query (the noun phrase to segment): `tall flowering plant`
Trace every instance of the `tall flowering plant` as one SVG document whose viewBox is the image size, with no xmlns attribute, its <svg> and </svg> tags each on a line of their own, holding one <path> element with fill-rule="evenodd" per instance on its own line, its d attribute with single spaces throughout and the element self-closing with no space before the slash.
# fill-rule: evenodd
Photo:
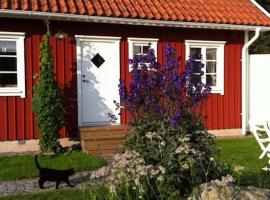
<svg viewBox="0 0 270 200">
<path fill-rule="evenodd" d="M 195 82 L 196 77 L 204 75 L 203 73 L 197 74 L 194 73 L 194 69 L 199 63 L 191 58 L 186 62 L 185 70 L 180 73 L 179 65 L 175 49 L 167 44 L 164 51 L 165 55 L 165 62 L 164 66 L 161 66 L 157 63 L 154 50 L 150 49 L 148 53 L 141 56 L 136 56 L 129 61 L 132 66 L 131 81 L 129 85 L 123 80 L 120 81 L 119 87 L 119 91 L 121 102 L 121 106 L 125 108 L 132 116 L 132 125 L 136 127 L 146 117 L 152 120 L 164 118 L 170 118 L 170 125 L 174 128 L 181 126 L 181 119 L 188 117 L 197 118 L 199 114 L 195 112 L 201 102 L 208 98 L 211 88 L 207 85 L 201 82 Z M 205 67 L 201 62 L 199 67 Z"/>
<path fill-rule="evenodd" d="M 184 71 L 181 72 L 179 68 L 179 61 L 176 55 L 176 50 L 167 44 L 164 51 L 165 58 L 163 67 L 157 63 L 154 50 L 150 49 L 148 53 L 140 56 L 136 56 L 129 61 L 132 67 L 131 76 L 131 81 L 129 84 L 122 80 L 120 81 L 119 90 L 121 102 L 117 107 L 126 109 L 132 115 L 131 124 L 133 128 L 129 133 L 129 137 L 125 145 L 127 149 L 138 153 L 143 159 L 147 167 L 149 165 L 155 168 L 161 168 L 163 172 L 158 177 L 147 175 L 152 180 L 159 185 L 160 183 L 171 186 L 175 189 L 184 193 L 192 188 L 189 186 L 205 181 L 205 175 L 203 169 L 207 168 L 210 158 L 212 154 L 208 144 L 213 141 L 213 137 L 207 133 L 203 124 L 203 118 L 198 111 L 199 106 L 209 97 L 211 87 L 199 81 L 203 73 L 193 73 L 199 67 L 203 68 L 204 64 L 196 62 L 192 57 L 186 62 Z M 192 179 L 192 183 L 186 184 L 191 181 Z"/>
</svg>

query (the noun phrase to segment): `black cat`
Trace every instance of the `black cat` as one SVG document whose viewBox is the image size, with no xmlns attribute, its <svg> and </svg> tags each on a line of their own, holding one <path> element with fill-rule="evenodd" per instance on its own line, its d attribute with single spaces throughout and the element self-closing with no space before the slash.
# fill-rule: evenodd
<svg viewBox="0 0 270 200">
<path fill-rule="evenodd" d="M 40 189 L 44 189 L 43 185 L 45 181 L 51 181 L 56 182 L 56 189 L 58 189 L 58 187 L 61 181 L 63 181 L 67 183 L 69 187 L 74 187 L 74 186 L 70 184 L 69 180 L 69 176 L 70 176 L 76 173 L 75 172 L 73 169 L 65 170 L 59 170 L 46 168 L 42 168 L 39 164 L 37 158 L 39 156 L 35 155 L 35 162 L 37 169 L 38 167 L 39 173 L 39 181 L 38 181 Z"/>
</svg>

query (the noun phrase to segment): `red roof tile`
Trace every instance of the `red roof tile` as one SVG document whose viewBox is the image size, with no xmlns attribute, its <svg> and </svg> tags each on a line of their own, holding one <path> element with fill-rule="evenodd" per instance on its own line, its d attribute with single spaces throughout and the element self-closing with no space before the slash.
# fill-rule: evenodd
<svg viewBox="0 0 270 200">
<path fill-rule="evenodd" d="M 270 26 L 270 19 L 249 0 L 171 0 L 0 0 L 0 9 L 4 9 L 47 12 L 71 14 L 96 16 L 117 17 L 139 19 L 164 20 L 190 22 L 215 23 L 249 25 L 266 26 Z"/>
</svg>

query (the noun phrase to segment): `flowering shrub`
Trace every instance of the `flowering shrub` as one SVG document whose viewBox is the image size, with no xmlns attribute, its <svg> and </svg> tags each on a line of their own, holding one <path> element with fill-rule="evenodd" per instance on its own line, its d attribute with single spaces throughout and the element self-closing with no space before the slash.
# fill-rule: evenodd
<svg viewBox="0 0 270 200">
<path fill-rule="evenodd" d="M 196 67 L 204 67 L 203 64 L 191 59 L 187 61 L 185 70 L 181 74 L 179 71 L 178 58 L 177 60 L 175 49 L 168 45 L 165 47 L 165 62 L 164 66 L 159 68 L 159 65 L 156 61 L 154 50 L 150 49 L 148 54 L 140 56 L 136 56 L 129 62 L 132 66 L 132 73 L 131 71 L 132 80 L 128 88 L 126 82 L 121 79 L 119 86 L 119 90 L 121 102 L 121 106 L 125 107 L 133 117 L 132 125 L 136 127 L 141 120 L 145 120 L 145 118 L 156 119 L 167 117 L 169 117 L 169 122 L 173 128 L 180 127 L 182 119 L 191 118 L 189 119 L 194 119 L 198 117 L 195 111 L 203 100 L 208 98 L 211 88 L 201 82 L 197 82 L 195 81 L 198 76 L 202 76 L 204 74 L 195 74 L 194 71 Z M 145 60 L 149 61 L 146 65 Z"/>
<path fill-rule="evenodd" d="M 133 197 L 132 199 L 175 199 L 177 192 L 173 191 L 169 191 L 171 192 L 169 196 L 165 196 L 162 198 L 162 189 L 158 186 L 163 184 L 164 180 L 164 175 L 166 172 L 166 168 L 160 165 L 155 166 L 151 165 L 147 165 L 144 159 L 138 152 L 134 151 L 125 150 L 124 153 L 114 155 L 112 164 L 110 170 L 110 174 L 108 180 L 110 184 L 110 188 L 111 192 L 119 197 L 126 197 L 120 194 L 129 192 L 129 196 Z"/>
<path fill-rule="evenodd" d="M 200 109 L 204 102 L 209 96 L 211 87 L 199 81 L 203 73 L 194 73 L 195 69 L 204 67 L 204 65 L 190 58 L 186 63 L 184 72 L 180 72 L 175 49 L 167 45 L 164 52 L 165 56 L 164 66 L 160 66 L 156 60 L 154 50 L 150 49 L 147 55 L 136 56 L 129 62 L 132 66 L 131 77 L 131 83 L 128 85 L 125 81 L 121 80 L 119 85 L 119 89 L 121 104 L 115 102 L 118 109 L 124 108 L 131 114 L 132 118 L 130 122 L 133 128 L 129 133 L 129 138 L 125 145 L 126 148 L 140 156 L 140 158 L 132 157 L 138 165 L 148 178 L 158 184 L 168 185 L 183 194 L 191 190 L 193 186 L 201 183 L 207 180 L 207 176 L 214 173 L 210 173 L 214 166 L 212 161 L 209 167 L 209 161 L 212 153 L 208 146 L 213 142 L 214 137 L 206 132 L 203 122 L 204 116 L 201 115 Z M 135 181 L 139 180 L 137 176 L 139 173 L 134 165 L 130 164 L 121 166 L 127 171 L 120 176 L 129 177 L 132 171 L 130 179 Z M 160 170 L 163 172 L 161 177 L 159 171 L 155 177 L 150 172 L 154 170 Z M 119 160 L 120 165 L 123 163 Z"/>
<path fill-rule="evenodd" d="M 143 187 L 141 187 L 144 183 L 144 178 L 149 177 L 150 179 L 155 178 L 159 181 L 162 182 L 164 179 L 163 175 L 165 174 L 165 169 L 163 166 L 159 165 L 160 166 L 146 165 L 146 164 L 144 160 L 140 155 L 140 154 L 134 151 L 130 151 L 126 150 L 125 152 L 121 154 L 117 154 L 114 156 L 111 170 L 111 174 L 109 177 L 109 181 L 113 183 L 111 187 L 115 186 L 115 183 L 120 183 L 124 180 L 129 183 L 133 184 L 132 187 L 137 189 L 142 193 L 144 192 Z M 113 192 L 117 188 L 112 188 Z"/>
</svg>

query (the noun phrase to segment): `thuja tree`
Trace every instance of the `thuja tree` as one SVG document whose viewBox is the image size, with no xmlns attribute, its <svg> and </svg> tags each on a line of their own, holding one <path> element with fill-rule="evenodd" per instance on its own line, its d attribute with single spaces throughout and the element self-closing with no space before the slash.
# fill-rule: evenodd
<svg viewBox="0 0 270 200">
<path fill-rule="evenodd" d="M 152 166 L 158 166 L 162 173 L 158 180 L 163 182 L 163 184 L 172 186 L 177 191 L 185 192 L 190 190 L 192 186 L 206 181 L 216 174 L 208 172 L 214 166 L 210 166 L 212 153 L 208 146 L 213 142 L 213 138 L 206 130 L 203 122 L 204 116 L 201 115 L 200 109 L 204 102 L 209 96 L 211 88 L 200 81 L 204 73 L 193 73 L 200 68 L 204 68 L 203 64 L 194 60 L 191 58 L 186 62 L 184 71 L 180 72 L 178 60 L 175 49 L 168 44 L 164 51 L 165 61 L 163 66 L 159 66 L 156 60 L 154 50 L 150 49 L 147 55 L 136 56 L 129 62 L 132 66 L 131 81 L 129 84 L 122 80 L 120 81 L 119 88 L 121 103 L 116 106 L 123 108 L 129 112 L 132 117 L 130 123 L 133 128 L 129 134 L 129 138 L 125 145 L 129 149 L 138 153 L 144 159 L 146 164 Z"/>
<path fill-rule="evenodd" d="M 53 61 L 50 44 L 49 43 L 50 34 L 49 29 L 39 46 L 40 54 L 39 58 L 40 60 L 40 68 L 41 66 L 40 76 L 38 81 L 34 87 L 34 91 L 32 105 L 33 109 L 36 113 L 36 119 L 38 123 L 38 127 L 40 134 L 40 139 L 39 144 L 42 152 L 56 152 L 59 150 L 60 144 L 59 146 L 58 133 L 62 126 L 64 116 L 63 106 L 61 92 L 54 78 Z"/>
</svg>

